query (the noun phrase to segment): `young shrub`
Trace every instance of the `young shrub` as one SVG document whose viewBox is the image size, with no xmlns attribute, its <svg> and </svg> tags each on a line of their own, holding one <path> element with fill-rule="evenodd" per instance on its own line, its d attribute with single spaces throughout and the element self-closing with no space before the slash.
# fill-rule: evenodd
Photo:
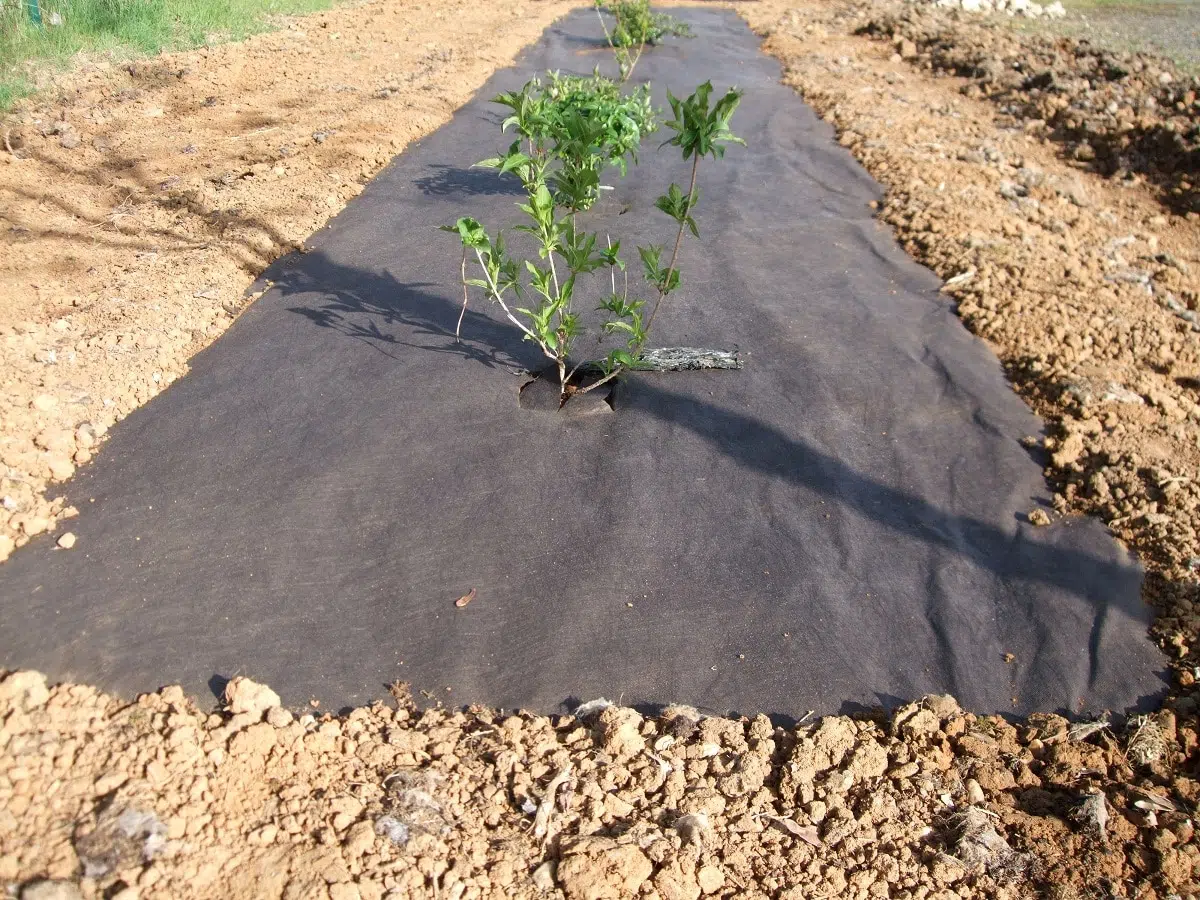
<svg viewBox="0 0 1200 900">
<path fill-rule="evenodd" d="M 651 12 L 649 0 L 595 0 L 595 7 L 607 40 L 616 57 L 622 83 L 629 79 L 646 46 L 654 46 L 668 36 L 692 37 L 691 27 L 669 15 Z M 611 31 L 602 13 L 608 13 L 613 17 L 614 23 Z"/>
<path fill-rule="evenodd" d="M 555 364 L 560 384 L 560 402 L 603 385 L 627 369 L 637 368 L 661 302 L 681 285 L 678 256 L 685 230 L 699 237 L 693 213 L 699 198 L 697 179 L 700 160 L 707 155 L 719 160 L 729 143 L 744 143 L 728 127 L 742 94 L 732 89 L 710 108 L 711 83 L 706 82 L 684 101 L 668 94 L 674 119 L 665 124 L 674 134 L 663 144 L 677 146 L 692 165 L 688 192 L 673 183 L 654 205 L 677 223 L 671 255 L 664 265 L 662 246 L 637 247 L 646 280 L 655 294 L 648 317 L 644 312 L 647 301 L 630 296 L 627 276 L 619 290 L 616 271 L 626 268 L 619 254 L 621 244 L 579 228 L 579 216 L 596 200 L 600 165 L 614 163 L 616 148 L 605 144 L 604 129 L 597 120 L 570 109 L 549 127 L 538 101 L 541 96 L 532 81 L 520 92 L 496 98 L 514 111 L 504 125 L 514 125 L 527 140 L 528 153 L 517 140 L 505 154 L 480 164 L 520 177 L 528 199 L 517 205 L 528 221 L 516 229 L 536 239 L 538 259 L 519 260 L 510 254 L 502 232 L 492 235 L 475 218 L 465 217 L 442 229 L 459 234 L 463 247 L 462 271 L 465 313 L 471 286 L 482 288 L 489 299 L 499 304 L 507 318 Z M 599 359 L 570 363 L 571 352 L 584 328 L 575 306 L 589 275 L 607 268 L 609 289 L 595 308 L 603 313 L 600 340 L 606 335 L 623 341 Z M 467 278 L 469 257 L 473 256 L 483 277 Z M 595 380 L 576 385 L 574 377 L 582 372 Z"/>
<path fill-rule="evenodd" d="M 578 210 L 590 208 L 597 198 L 602 170 L 613 165 L 624 175 L 629 161 L 635 162 L 642 138 L 658 129 L 657 113 L 650 101 L 649 87 L 645 86 L 627 95 L 621 94 L 619 85 L 597 72 L 587 77 L 550 73 L 548 86 L 535 77 L 518 92 L 502 93 L 493 100 L 512 111 L 502 124 L 503 130 L 514 129 L 527 145 L 528 156 L 543 161 L 552 153 L 558 158 L 560 170 L 552 176 L 560 192 L 572 189 L 579 193 L 574 202 L 562 204 Z M 480 162 L 481 166 L 496 167 L 500 157 Z"/>
</svg>

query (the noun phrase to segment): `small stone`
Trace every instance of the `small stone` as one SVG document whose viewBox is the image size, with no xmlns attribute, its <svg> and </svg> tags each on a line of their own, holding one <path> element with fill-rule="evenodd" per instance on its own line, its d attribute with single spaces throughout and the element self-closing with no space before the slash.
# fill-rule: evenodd
<svg viewBox="0 0 1200 900">
<path fill-rule="evenodd" d="M 1053 464 L 1058 467 L 1065 467 L 1079 460 L 1085 450 L 1083 435 L 1078 433 L 1071 433 L 1063 439 L 1051 457 Z"/>
<path fill-rule="evenodd" d="M 115 790 L 127 781 L 128 777 L 123 773 L 108 773 L 97 778 L 93 786 L 93 791 L 96 796 L 101 796 L 110 793 Z"/>
<path fill-rule="evenodd" d="M 49 698 L 45 674 L 31 670 L 22 670 L 11 674 L 0 682 L 0 702 L 27 711 L 43 706 Z"/>
<path fill-rule="evenodd" d="M 966 781 L 966 789 L 968 802 L 972 805 L 982 805 L 986 800 L 983 789 L 976 779 L 971 778 Z"/>
<path fill-rule="evenodd" d="M 274 747 L 276 739 L 275 730 L 269 723 L 261 722 L 249 727 L 235 735 L 230 741 L 229 750 L 230 755 L 234 757 L 254 756 L 263 757 Z"/>
<path fill-rule="evenodd" d="M 604 751 L 619 759 L 628 758 L 642 752 L 646 745 L 640 730 L 643 721 L 641 715 L 634 710 L 622 707 L 610 706 L 601 711 L 599 722 L 603 736 Z"/>
<path fill-rule="evenodd" d="M 59 481 L 67 480 L 74 474 L 75 466 L 68 457 L 55 453 L 47 456 L 46 463 L 50 471 L 52 478 Z"/>
<path fill-rule="evenodd" d="M 250 713 L 260 716 L 268 710 L 282 705 L 278 694 L 268 687 L 245 677 L 239 676 L 232 679 L 226 686 L 224 695 L 228 710 L 233 714 Z"/>
<path fill-rule="evenodd" d="M 942 695 L 928 695 L 924 700 L 924 705 L 940 719 L 945 720 L 957 715 L 961 712 L 958 702 L 952 695 L 946 694 Z"/>
<path fill-rule="evenodd" d="M 654 869 L 653 864 L 637 846 L 617 843 L 610 838 L 595 837 L 582 839 L 566 849 L 567 856 L 559 862 L 557 875 L 567 900 L 618 900 L 636 895 L 641 887 L 650 877 Z"/>
<path fill-rule="evenodd" d="M 933 734 L 939 730 L 941 723 L 937 715 L 926 709 L 919 709 L 913 715 L 902 722 L 900 728 L 902 733 L 914 737 Z"/>
<path fill-rule="evenodd" d="M 1043 527 L 1051 525 L 1051 519 L 1045 510 L 1039 508 L 1032 511 L 1028 514 L 1028 519 L 1031 524 L 1038 527 Z"/>
<path fill-rule="evenodd" d="M 56 542 L 58 547 L 62 549 L 68 550 L 74 547 L 76 543 L 76 537 L 73 532 L 68 531 L 61 535 Z"/>
<path fill-rule="evenodd" d="M 33 515 L 23 519 L 20 526 L 23 533 L 31 537 L 44 533 L 50 526 L 49 519 L 43 516 Z"/>
<path fill-rule="evenodd" d="M 36 410 L 46 412 L 54 409 L 58 403 L 57 398 L 52 395 L 46 394 L 40 394 L 35 397 L 31 403 L 31 407 Z"/>
<path fill-rule="evenodd" d="M 83 900 L 83 896 L 79 888 L 74 882 L 62 880 L 41 880 L 25 885 L 20 894 L 21 900 Z"/>
<path fill-rule="evenodd" d="M 364 855 L 374 846 L 376 839 L 375 829 L 372 823 L 368 821 L 360 821 L 350 828 L 344 841 L 343 846 L 348 856 L 355 859 Z"/>
<path fill-rule="evenodd" d="M 78 134 L 73 131 L 67 131 L 60 136 L 59 145 L 65 149 L 74 149 L 80 146 L 81 140 Z"/>
<path fill-rule="evenodd" d="M 705 894 L 710 894 L 719 891 L 724 885 L 725 879 L 723 873 L 715 866 L 708 865 L 700 868 L 697 874 L 697 880 L 701 891 Z"/>
<path fill-rule="evenodd" d="M 284 728 L 288 726 L 292 723 L 294 718 L 291 712 L 278 706 L 269 709 L 267 713 L 266 720 L 272 727 L 279 728 Z"/>
<path fill-rule="evenodd" d="M 535 887 L 544 892 L 549 892 L 555 888 L 554 866 L 551 862 L 547 861 L 538 866 L 532 876 L 532 881 Z"/>
</svg>

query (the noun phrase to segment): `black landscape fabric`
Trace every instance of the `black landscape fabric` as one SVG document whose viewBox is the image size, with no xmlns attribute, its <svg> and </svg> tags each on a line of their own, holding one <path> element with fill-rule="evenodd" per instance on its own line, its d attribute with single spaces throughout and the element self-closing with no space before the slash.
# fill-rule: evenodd
<svg viewBox="0 0 1200 900">
<path fill-rule="evenodd" d="M 575 416 L 520 408 L 521 371 L 541 365 L 538 351 L 478 296 L 456 341 L 460 244 L 434 227 L 471 214 L 491 226 L 519 223 L 517 183 L 471 165 L 507 146 L 491 97 L 541 71 L 613 68 L 593 12 L 568 15 L 437 132 L 407 149 L 300 253 L 266 273 L 277 284 L 193 362 L 193 372 L 118 426 L 97 460 L 66 486 L 79 543 L 68 553 L 42 537 L 0 569 L 0 668 L 31 667 L 129 694 L 177 681 L 201 700 L 237 673 L 271 683 L 292 706 L 319 697 L 325 710 L 370 701 L 399 679 L 450 705 L 474 702 L 552 712 L 601 695 L 633 706 L 685 702 L 710 712 L 797 716 L 897 703 L 929 692 L 951 692 L 977 712 L 1143 708 L 1164 689 L 1164 661 L 1149 641 L 1138 566 L 1094 521 L 1074 519 L 1037 529 L 1024 516 L 1048 500 L 1039 464 L 1018 442 L 1042 427 L 1007 385 L 996 358 L 957 321 L 934 276 L 907 258 L 869 211 L 880 190 L 789 87 L 746 26 L 731 11 L 676 9 L 697 35 L 647 50 L 635 76 L 681 96 L 706 79 L 747 92 L 732 125 L 749 144 L 700 167 L 699 239 L 683 243 L 683 287 L 658 316 L 654 345 L 739 349 L 744 370 L 632 376 L 615 391 L 614 406 Z M 619 239 L 635 264 L 634 244 L 672 241 L 670 223 L 652 204 L 671 180 L 685 184 L 690 167 L 658 134 L 645 141 L 642 163 L 586 217 L 588 227 Z"/>
</svg>

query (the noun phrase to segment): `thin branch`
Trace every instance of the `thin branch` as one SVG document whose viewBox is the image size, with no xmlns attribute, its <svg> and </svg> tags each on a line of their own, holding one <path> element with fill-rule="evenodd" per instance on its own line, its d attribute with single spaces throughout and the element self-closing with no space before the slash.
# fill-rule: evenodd
<svg viewBox="0 0 1200 900">
<path fill-rule="evenodd" d="M 508 319 L 537 344 L 548 358 L 557 361 L 557 356 L 551 353 L 545 344 L 528 328 L 519 321 L 504 302 L 497 286 L 490 274 L 478 248 L 474 248 L 478 260 L 487 280 L 493 297 L 501 306 Z"/>
<path fill-rule="evenodd" d="M 574 394 L 579 395 L 587 393 L 599 387 L 621 374 L 625 369 L 625 365 L 619 364 L 612 372 L 590 385 L 576 390 Z"/>
<path fill-rule="evenodd" d="M 690 214 L 695 193 L 699 158 L 698 154 L 693 156 L 693 165 L 687 203 L 685 210 L 680 222 L 670 262 L 663 283 L 669 285 L 674 271 L 687 219 Z M 667 294 L 660 287 L 659 295 L 643 330 L 643 334 L 648 334 L 661 302 Z"/>
<path fill-rule="evenodd" d="M 461 276 L 464 296 L 462 308 L 456 327 L 456 342 L 461 342 L 461 328 L 469 300 L 469 288 L 466 275 L 467 258 L 468 258 L 466 244 L 463 248 L 461 267 Z"/>
<path fill-rule="evenodd" d="M 555 265 L 553 257 L 554 253 L 552 245 L 547 244 L 547 256 L 551 269 L 556 299 L 561 298 L 561 293 Z"/>
<path fill-rule="evenodd" d="M 616 49 L 606 23 L 601 12 L 601 8 L 598 4 L 595 8 L 607 41 L 611 49 L 615 50 Z"/>
<path fill-rule="evenodd" d="M 625 83 L 630 79 L 635 68 L 640 59 L 646 45 L 645 40 L 639 44 L 637 54 L 633 58 L 626 71 L 622 82 Z"/>
</svg>

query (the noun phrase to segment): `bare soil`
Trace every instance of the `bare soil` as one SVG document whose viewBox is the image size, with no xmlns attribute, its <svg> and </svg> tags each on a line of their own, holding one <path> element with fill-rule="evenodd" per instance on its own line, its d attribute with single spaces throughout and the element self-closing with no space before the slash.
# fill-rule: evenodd
<svg viewBox="0 0 1200 900">
<path fill-rule="evenodd" d="M 1198 588 L 1200 216 L 1195 209 L 1196 84 L 1164 62 L 1039 39 L 965 16 L 892 3 L 738 2 L 793 84 L 888 191 L 879 211 L 912 255 L 941 274 L 965 324 L 997 352 L 1017 390 L 1048 423 L 1047 436 L 1029 436 L 1057 492 L 1053 517 L 1031 509 L 1033 521 L 1096 514 L 1143 557 L 1158 635 L 1179 680 L 1167 707 L 1152 717 L 1090 725 L 1043 714 L 1015 724 L 962 711 L 950 698 L 929 698 L 887 715 L 827 718 L 783 730 L 762 717 L 732 721 L 674 708 L 657 718 L 610 706 L 559 719 L 473 708 L 416 710 L 405 696 L 342 716 L 292 716 L 266 688 L 235 681 L 226 708 L 208 714 L 173 688 L 130 702 L 21 672 L 0 681 L 0 882 L 33 897 L 437 897 L 1062 898 L 1200 896 L 1196 849 Z M 19 112 L 13 158 L 0 166 L 6 217 L 4 337 L 3 490 L 20 504 L 4 534 L 23 542 L 54 511 L 40 498 L 53 463 L 83 464 L 107 426 L 183 372 L 186 357 L 226 327 L 250 278 L 274 255 L 298 244 L 404 142 L 434 126 L 568 4 L 421 6 L 384 0 L 307 19 L 242 47 L 160 58 L 137 74 L 84 71 L 62 97 Z M 132 165 L 112 170 L 93 136 L 130 149 Z M 66 118 L 81 142 L 74 148 L 52 124 Z M 404 110 L 381 88 L 405 89 Z"/>
<path fill-rule="evenodd" d="M 1072 37 L 1117 51 L 1143 51 L 1165 56 L 1194 74 L 1200 70 L 1200 5 L 1192 0 L 1098 0 L 1067 0 L 1065 5 L 1069 15 L 1059 20 L 1013 20 L 1012 24 L 1022 29 Z"/>
<path fill-rule="evenodd" d="M 37 534 L 59 527 L 70 511 L 44 497 L 48 484 L 64 480 L 89 460 L 109 428 L 186 372 L 188 359 L 223 332 L 248 301 L 244 291 L 269 262 L 298 247 L 409 142 L 437 128 L 491 76 L 572 4 L 561 0 L 499 0 L 495 2 L 374 0 L 291 21 L 280 30 L 239 43 L 162 56 L 115 69 L 103 60 L 86 62 L 35 101 L 24 101 L 1 123 L 0 170 L 0 528 L 0 561 Z"/>
</svg>

